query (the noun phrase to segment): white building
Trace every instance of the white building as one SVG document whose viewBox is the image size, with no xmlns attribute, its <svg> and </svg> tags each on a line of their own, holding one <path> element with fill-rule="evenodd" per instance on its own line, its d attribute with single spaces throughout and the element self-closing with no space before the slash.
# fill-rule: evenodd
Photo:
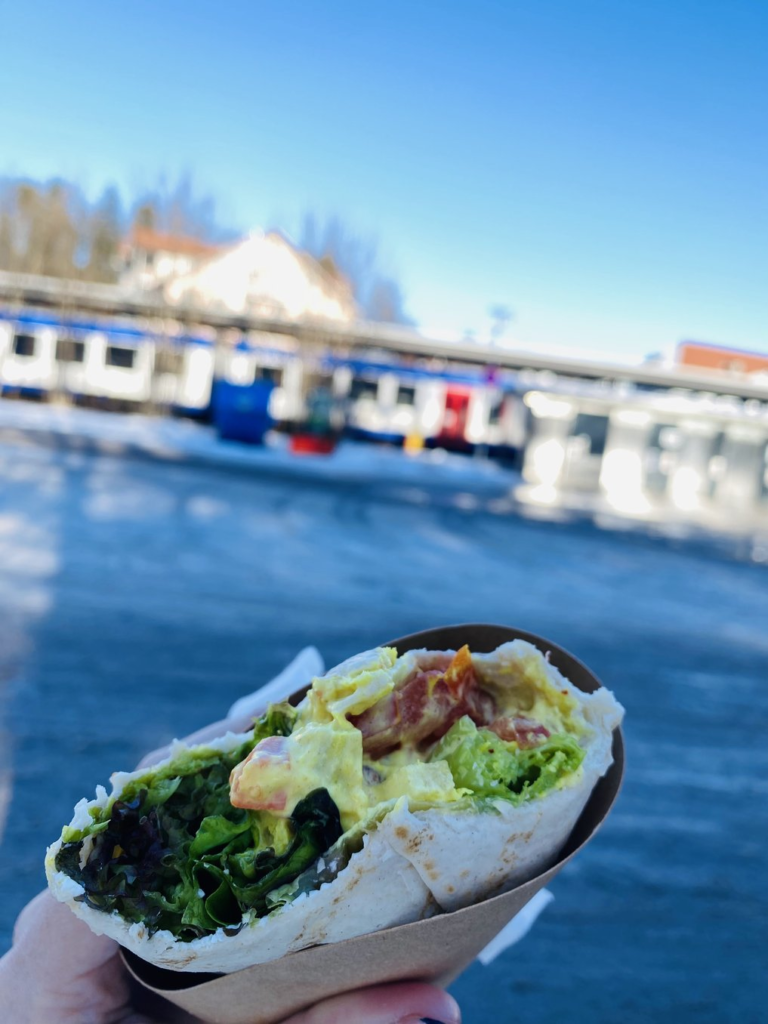
<svg viewBox="0 0 768 1024">
<path fill-rule="evenodd" d="M 356 310 L 350 286 L 346 280 L 328 271 L 310 255 L 297 249 L 285 236 L 276 231 L 255 231 L 245 238 L 224 246 L 210 246 L 192 239 L 165 235 L 144 229 L 135 229 L 125 248 L 125 268 L 120 282 L 131 291 L 160 291 L 169 303 L 238 314 L 264 315 L 298 319 L 307 316 L 347 323 L 355 318 Z"/>
<path fill-rule="evenodd" d="M 253 232 L 246 238 L 217 252 L 186 273 L 175 276 L 166 286 L 165 295 L 172 304 L 186 304 L 235 313 L 284 316 L 290 319 L 311 316 L 339 321 L 351 321 L 356 312 L 348 283 L 326 271 L 314 258 L 296 249 L 288 239 L 277 231 L 267 232 Z"/>
<path fill-rule="evenodd" d="M 119 279 L 120 286 L 130 293 L 161 291 L 164 285 L 178 276 L 188 274 L 202 262 L 212 257 L 219 251 L 220 247 L 190 237 L 159 232 L 149 228 L 136 226 L 122 244 L 120 252 L 122 266 Z"/>
</svg>

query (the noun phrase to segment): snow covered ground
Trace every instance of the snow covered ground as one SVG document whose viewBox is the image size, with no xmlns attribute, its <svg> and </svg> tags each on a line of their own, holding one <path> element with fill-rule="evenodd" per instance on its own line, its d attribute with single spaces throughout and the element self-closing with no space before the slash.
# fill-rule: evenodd
<svg viewBox="0 0 768 1024">
<path fill-rule="evenodd" d="M 473 458 L 438 450 L 407 454 L 397 448 L 346 441 L 330 456 L 296 455 L 289 451 L 287 437 L 270 432 L 264 447 L 220 440 L 213 428 L 187 419 L 120 413 L 0 399 L 0 433 L 23 433 L 44 441 L 88 443 L 100 452 L 141 454 L 167 461 L 191 461 L 284 476 L 352 483 L 381 482 L 435 486 L 469 486 L 486 491 L 503 491 L 520 481 L 518 476 L 485 459 Z"/>
<path fill-rule="evenodd" d="M 58 429 L 58 411 L 29 406 L 29 427 L 0 423 L 0 793 L 8 811 L 0 852 L 0 949 L 5 948 L 19 907 L 43 884 L 42 851 L 69 818 L 73 804 L 115 769 L 132 767 L 143 753 L 225 714 L 235 700 L 275 674 L 306 644 L 316 644 L 329 665 L 361 649 L 427 626 L 460 621 L 505 621 L 550 637 L 588 662 L 627 706 L 627 781 L 617 807 L 599 836 L 552 885 L 555 898 L 527 938 L 488 966 L 475 965 L 453 986 L 468 1022 L 672 1022 L 758 1024 L 768 999 L 764 966 L 768 904 L 760 879 L 765 857 L 767 752 L 768 577 L 765 566 L 732 558 L 706 545 L 596 528 L 586 521 L 546 522 L 520 518 L 495 493 L 509 489 L 508 475 L 485 465 L 407 462 L 397 453 L 350 449 L 338 458 L 396 464 L 390 478 L 359 466 L 358 477 L 313 479 L 309 473 L 231 472 L 215 460 L 184 458 L 177 432 L 211 445 L 193 424 L 129 420 L 142 445 L 165 444 L 165 456 L 127 457 L 124 417 L 109 438 L 101 412 L 77 418 L 80 425 L 98 416 L 94 438 Z M 247 451 L 242 459 L 284 459 L 283 453 Z M 425 485 L 432 473 L 453 482 L 440 488 Z"/>
<path fill-rule="evenodd" d="M 55 448 L 190 464 L 270 478 L 367 488 L 383 500 L 397 500 L 418 505 L 437 499 L 470 510 L 484 508 L 494 513 L 555 522 L 589 520 L 606 530 L 635 532 L 679 541 L 690 540 L 710 544 L 756 562 L 768 562 L 768 516 L 758 507 L 750 517 L 714 510 L 693 520 L 689 514 L 665 505 L 632 515 L 612 507 L 601 493 L 586 491 L 561 492 L 524 483 L 519 473 L 486 458 L 426 450 L 411 455 L 395 447 L 345 441 L 330 456 L 296 455 L 289 450 L 287 437 L 270 431 L 263 447 L 220 440 L 212 427 L 189 420 L 138 414 L 125 414 L 19 401 L 0 398 L 0 443 L 17 441 Z"/>
</svg>

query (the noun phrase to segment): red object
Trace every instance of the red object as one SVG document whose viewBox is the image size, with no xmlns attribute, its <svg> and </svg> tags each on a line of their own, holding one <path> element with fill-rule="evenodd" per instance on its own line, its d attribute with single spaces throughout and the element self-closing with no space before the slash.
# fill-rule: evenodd
<svg viewBox="0 0 768 1024">
<path fill-rule="evenodd" d="M 465 388 L 447 387 L 445 401 L 445 408 L 442 426 L 437 439 L 442 442 L 466 443 L 466 430 L 471 392 Z"/>
<path fill-rule="evenodd" d="M 335 440 L 332 438 L 306 434 L 294 434 L 290 440 L 290 449 L 293 454 L 319 454 L 326 455 L 331 454 L 335 450 L 336 444 Z"/>
<path fill-rule="evenodd" d="M 468 714 L 479 726 L 493 719 L 496 710 L 491 696 L 479 688 L 472 664 L 469 649 L 465 646 L 455 655 L 447 668 L 442 670 L 438 667 L 420 668 L 385 698 L 363 713 L 348 720 L 363 733 L 363 749 L 373 758 L 380 757 L 406 742 L 412 743 L 433 742 L 441 738 L 459 718 Z"/>
<path fill-rule="evenodd" d="M 677 363 L 682 366 L 693 367 L 725 372 L 747 373 L 768 372 L 768 355 L 732 349 L 721 346 L 692 342 L 683 342 L 677 348 Z"/>
<path fill-rule="evenodd" d="M 488 728 L 506 742 L 515 742 L 523 749 L 529 749 L 539 745 L 550 737 L 550 732 L 544 726 L 524 717 L 515 718 L 500 718 L 494 721 Z"/>
</svg>

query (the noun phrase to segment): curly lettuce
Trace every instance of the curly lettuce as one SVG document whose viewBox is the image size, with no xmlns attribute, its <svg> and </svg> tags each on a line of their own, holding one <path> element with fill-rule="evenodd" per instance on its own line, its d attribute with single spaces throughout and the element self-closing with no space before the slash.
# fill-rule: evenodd
<svg viewBox="0 0 768 1024">
<path fill-rule="evenodd" d="M 96 813 L 93 823 L 81 830 L 66 829 L 55 865 L 85 889 L 79 899 L 95 909 L 118 912 L 129 921 L 144 923 L 150 934 L 164 928 L 186 942 L 223 928 L 234 933 L 242 927 L 245 913 L 258 917 L 270 911 L 269 894 L 291 883 L 339 839 L 342 833 L 338 809 L 325 789 L 316 789 L 298 803 L 288 821 L 276 821 L 271 814 L 234 808 L 229 799 L 230 770 L 265 736 L 290 734 L 296 714 L 289 705 L 274 705 L 255 725 L 253 735 L 241 746 L 227 754 L 198 747 L 130 782 L 118 798 Z"/>
<path fill-rule="evenodd" d="M 580 766 L 584 758 L 584 750 L 574 738 L 566 733 L 556 733 L 535 747 L 523 748 L 513 742 L 506 742 L 489 729 L 477 727 L 469 717 L 465 716 L 457 721 L 431 752 L 430 760 L 445 760 L 450 768 L 456 787 L 475 797 L 483 799 L 503 799 L 515 804 L 536 798 L 551 789 L 563 784 Z"/>
</svg>

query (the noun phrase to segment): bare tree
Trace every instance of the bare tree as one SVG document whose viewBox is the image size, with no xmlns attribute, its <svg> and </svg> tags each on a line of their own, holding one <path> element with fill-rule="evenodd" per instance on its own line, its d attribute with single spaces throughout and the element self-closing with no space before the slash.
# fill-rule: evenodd
<svg viewBox="0 0 768 1024">
<path fill-rule="evenodd" d="M 91 280 L 107 282 L 114 281 L 116 276 L 116 255 L 123 232 L 122 205 L 118 191 L 114 186 L 109 186 L 91 212 L 89 228 L 87 274 Z"/>
<path fill-rule="evenodd" d="M 178 234 L 186 234 L 209 242 L 234 237 L 232 232 L 216 220 L 214 198 L 196 192 L 190 176 L 186 175 L 169 187 L 164 177 L 155 191 L 146 191 L 127 205 L 128 213 L 118 190 L 113 186 L 108 187 L 96 202 L 89 202 L 77 185 L 58 179 L 43 183 L 17 178 L 0 179 L 0 269 L 76 279 L 110 282 L 116 279 L 118 250 L 121 239 L 130 223 Z"/>
<path fill-rule="evenodd" d="M 175 182 L 170 182 L 164 174 L 153 187 L 144 189 L 131 205 L 131 223 L 174 235 L 182 235 L 208 242 L 219 242 L 231 240 L 238 233 L 220 223 L 217 216 L 216 201 L 212 195 L 198 192 L 189 172 L 181 175 Z"/>
<path fill-rule="evenodd" d="M 375 238 L 357 233 L 335 215 L 321 221 L 312 211 L 304 215 L 300 240 L 301 246 L 318 260 L 325 269 L 337 276 L 343 276 L 351 286 L 355 300 L 364 317 L 375 321 L 406 324 L 414 323 L 406 312 L 401 287 L 395 279 L 382 272 L 379 264 L 378 245 Z"/>
<path fill-rule="evenodd" d="M 23 181 L 3 182 L 0 188 L 0 259 L 4 268 L 17 271 L 56 276 L 79 276 L 76 261 L 82 226 L 84 208 L 78 191 L 60 181 L 54 181 L 42 186 Z"/>
<path fill-rule="evenodd" d="M 219 222 L 213 197 L 198 191 L 188 173 L 171 182 L 163 175 L 153 188 L 145 189 L 126 205 L 114 185 L 107 188 L 96 202 L 89 202 L 77 185 L 61 180 L 39 183 L 24 179 L 0 179 L 0 269 L 78 279 L 108 282 L 116 280 L 118 248 L 128 226 L 134 225 L 211 242 L 227 241 L 237 234 Z M 408 324 L 413 322 L 406 312 L 402 288 L 396 279 L 382 270 L 376 239 L 351 229 L 336 215 L 321 221 L 310 212 L 304 219 L 301 243 L 331 275 L 349 282 L 362 316 L 381 322 Z"/>
</svg>

